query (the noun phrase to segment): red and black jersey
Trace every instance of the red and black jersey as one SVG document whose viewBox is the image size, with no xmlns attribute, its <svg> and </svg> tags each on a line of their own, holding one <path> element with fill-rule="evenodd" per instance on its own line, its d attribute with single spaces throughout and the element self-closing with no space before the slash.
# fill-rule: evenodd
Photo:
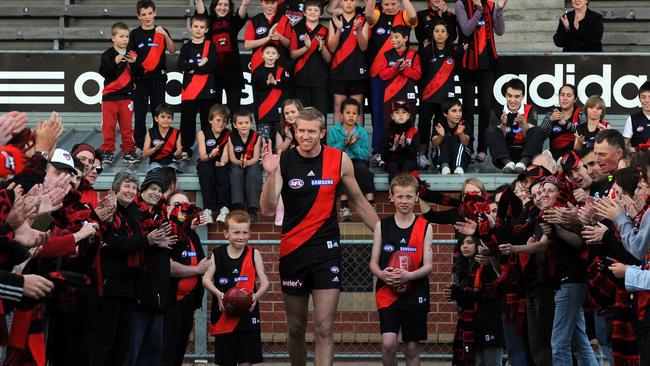
<svg viewBox="0 0 650 366">
<path fill-rule="evenodd" d="M 195 309 L 200 308 L 203 296 L 203 288 L 200 275 L 180 278 L 171 278 L 171 294 L 176 305 L 184 308 Z M 194 230 L 190 229 L 185 229 L 185 234 L 172 249 L 170 252 L 170 259 L 182 265 L 196 267 L 205 256 L 202 248 L 200 239 Z"/>
<path fill-rule="evenodd" d="M 284 91 L 289 82 L 290 74 L 283 66 L 277 64 L 273 67 L 269 67 L 262 65 L 252 72 L 251 81 L 253 88 L 254 101 L 257 106 L 257 111 L 256 120 L 258 124 L 272 124 L 280 120 L 282 104 L 286 98 Z M 270 74 L 272 75 L 277 84 L 275 85 L 267 83 Z"/>
<path fill-rule="evenodd" d="M 255 146 L 259 137 L 258 132 L 251 130 L 248 135 L 245 142 L 242 138 L 238 131 L 234 131 L 234 133 L 231 133 L 229 138 L 233 146 L 233 149 L 236 159 L 241 160 L 244 154 L 248 160 L 253 158 Z"/>
<path fill-rule="evenodd" d="M 469 43 L 468 49 L 464 52 L 463 61 L 463 68 L 473 70 L 492 68 L 498 57 L 495 41 L 493 14 L 495 6 L 494 2 L 482 0 L 483 8 L 482 16 L 470 37 L 465 37 L 461 31 L 459 43 Z M 476 10 L 472 0 L 463 0 L 463 4 L 467 14 L 468 19 L 472 18 Z"/>
<path fill-rule="evenodd" d="M 218 148 L 220 150 L 215 157 L 210 160 L 211 162 L 220 161 L 223 154 L 226 149 L 226 145 L 231 134 L 231 130 L 225 129 L 218 135 L 220 136 L 215 136 L 211 128 L 206 129 L 202 129 L 205 138 L 205 142 L 206 154 L 209 156 L 214 149 Z"/>
<path fill-rule="evenodd" d="M 235 286 L 246 289 L 253 294 L 255 288 L 256 274 L 254 258 L 254 249 L 250 246 L 245 247 L 239 258 L 231 258 L 228 254 L 227 249 L 228 245 L 223 245 L 213 249 L 213 258 L 215 265 L 215 273 L 213 279 L 214 286 L 222 293 L 227 292 L 230 288 Z M 251 313 L 245 316 L 236 316 L 227 314 L 219 310 L 218 301 L 213 296 L 210 326 L 210 335 L 231 333 L 234 331 L 246 331 L 255 330 L 259 331 L 260 327 L 259 301 Z"/>
<path fill-rule="evenodd" d="M 407 100 L 415 103 L 417 99 L 416 85 L 422 74 L 419 57 L 416 51 L 408 48 L 401 52 L 391 47 L 391 49 L 383 53 L 383 56 L 378 56 L 377 59 L 382 59 L 379 61 L 375 61 L 381 68 L 379 75 L 382 80 L 386 81 L 384 96 L 384 103 L 396 100 Z M 406 66 L 402 70 L 394 66 L 396 62 L 401 59 Z"/>
<path fill-rule="evenodd" d="M 244 82 L 242 71 L 238 41 L 238 37 L 239 31 L 243 28 L 249 17 L 242 18 L 236 14 L 223 17 L 219 17 L 215 15 L 210 16 L 209 38 L 216 47 L 217 61 L 214 73 L 218 78 L 224 77 L 226 79 L 240 82 L 243 86 Z"/>
<path fill-rule="evenodd" d="M 115 48 L 111 47 L 102 54 L 99 73 L 104 79 L 104 87 L 102 91 L 102 101 L 109 101 L 127 99 L 132 99 L 133 87 L 133 82 L 131 66 L 124 57 L 118 65 L 114 62 L 119 53 Z M 126 52 L 134 53 L 132 50 Z"/>
<path fill-rule="evenodd" d="M 575 137 L 575 129 L 580 123 L 581 109 L 577 107 L 574 107 L 574 111 L 570 120 L 566 121 L 566 126 L 563 126 L 556 122 L 554 122 L 549 133 L 549 143 L 551 151 L 560 156 L 573 149 Z"/>
<path fill-rule="evenodd" d="M 155 28 L 149 30 L 145 30 L 140 27 L 134 29 L 130 32 L 128 45 L 127 49 L 136 52 L 137 58 L 135 63 L 138 67 L 134 69 L 135 78 L 159 78 L 166 79 L 166 60 L 165 53 L 166 49 L 165 36 L 159 33 L 156 33 Z M 167 34 L 169 35 L 168 31 L 164 29 Z"/>
<path fill-rule="evenodd" d="M 630 139 L 630 145 L 635 148 L 642 144 L 646 144 L 650 142 L 650 119 L 642 111 L 638 112 L 630 116 L 632 124 L 632 131 L 633 133 Z"/>
<path fill-rule="evenodd" d="M 370 29 L 368 49 L 368 60 L 372 60 L 370 68 L 370 76 L 374 77 L 378 76 L 380 71 L 384 67 L 382 55 L 386 52 L 394 48 L 391 43 L 390 39 L 390 35 L 394 26 L 403 25 L 410 26 L 408 23 L 408 16 L 405 10 L 400 11 L 394 15 L 388 15 L 378 10 L 375 10 L 377 21 Z"/>
<path fill-rule="evenodd" d="M 509 113 L 508 116 L 514 116 L 513 118 L 509 118 L 506 129 L 505 140 L 510 145 L 523 145 L 525 139 L 524 130 L 524 126 L 521 126 L 515 121 L 514 117 L 516 117 L 517 113 Z M 524 123 L 528 123 L 529 119 L 531 116 L 531 111 L 533 110 L 533 106 L 529 104 L 525 104 L 524 107 L 524 114 L 523 112 Z"/>
<path fill-rule="evenodd" d="M 343 14 L 340 18 L 343 24 L 337 48 L 332 54 L 330 77 L 335 80 L 345 80 L 343 81 L 367 79 L 368 73 L 366 62 L 365 52 L 360 49 L 358 43 L 358 32 L 354 28 L 354 22 L 358 19 L 361 21 L 360 28 L 361 30 L 366 20 L 362 8 L 357 8 L 357 14 L 348 21 Z"/>
<path fill-rule="evenodd" d="M 283 0 L 278 3 L 277 9 L 277 13 L 282 16 L 287 18 L 287 20 L 290 26 L 289 31 L 294 27 L 302 22 L 304 18 L 304 12 L 305 6 L 304 1 L 300 0 Z"/>
<path fill-rule="evenodd" d="M 328 82 L 328 64 L 323 58 L 319 48 L 319 39 L 326 43 L 322 46 L 326 48 L 326 44 L 328 37 L 328 29 L 319 24 L 312 30 L 305 22 L 301 22 L 294 27 L 291 38 L 290 49 L 291 51 L 304 48 L 304 37 L 309 37 L 311 40 L 311 46 L 306 53 L 295 61 L 293 73 L 294 84 L 298 86 L 323 88 L 327 88 Z"/>
<path fill-rule="evenodd" d="M 582 146 L 582 151 L 590 151 L 594 149 L 596 136 L 602 130 L 597 126 L 592 132 L 589 128 L 589 123 L 585 122 L 577 126 L 576 133 L 580 136 L 584 136 L 584 140 Z M 607 128 L 610 124 L 604 120 L 599 122 L 599 123 L 603 128 Z"/>
<path fill-rule="evenodd" d="M 287 18 L 276 12 L 276 13 L 270 20 L 262 13 L 258 14 L 250 19 L 246 28 L 244 36 L 244 40 L 256 40 L 264 38 L 267 36 L 272 26 L 277 23 L 276 31 L 281 34 L 285 35 L 289 26 L 289 22 Z M 264 61 L 262 57 L 262 47 L 258 47 L 257 49 L 254 49 L 251 57 L 250 68 L 252 74 L 259 66 L 264 65 Z M 279 41 L 269 41 L 277 46 L 280 54 L 280 62 L 287 59 L 286 50 Z"/>
<path fill-rule="evenodd" d="M 181 96 L 182 101 L 202 99 L 211 99 L 216 98 L 216 87 L 213 72 L 217 64 L 217 54 L 213 43 L 209 40 L 205 40 L 199 44 L 193 43 L 191 40 L 182 45 L 179 56 L 177 66 L 179 72 L 183 72 L 183 82 Z M 200 67 L 199 64 L 203 58 L 207 58 L 207 62 Z"/>
<path fill-rule="evenodd" d="M 423 256 L 426 246 L 431 244 L 424 241 L 428 223 L 423 217 L 417 216 L 409 227 L 401 228 L 396 224 L 394 215 L 381 219 L 381 252 L 379 260 L 379 265 L 382 270 L 386 267 L 391 257 L 395 252 L 400 251 L 407 253 L 411 258 L 417 269 L 423 266 Z M 412 286 L 409 291 L 399 296 L 380 279 L 377 279 L 375 289 L 376 305 L 378 310 L 389 307 L 402 310 L 415 311 L 429 311 L 429 285 L 428 276 L 411 281 Z"/>
<path fill-rule="evenodd" d="M 154 126 L 148 130 L 151 141 L 151 145 L 148 147 L 155 147 L 157 142 L 161 141 L 165 145 L 150 156 L 150 162 L 158 162 L 163 165 L 168 164 L 175 160 L 174 153 L 176 150 L 177 141 L 180 137 L 180 133 L 178 129 L 170 127 L 164 137 L 156 126 Z"/>
<path fill-rule="evenodd" d="M 280 166 L 283 184 L 281 194 L 285 207 L 285 213 L 282 230 L 280 248 L 280 258 L 312 258 L 327 259 L 340 257 L 340 234 L 336 211 L 336 190 L 341 178 L 341 171 L 342 151 L 326 146 L 321 146 L 321 151 L 317 157 L 307 158 L 300 155 L 298 148 L 288 150 L 281 155 Z"/>
<path fill-rule="evenodd" d="M 422 74 L 420 100 L 421 103 L 441 103 L 455 97 L 455 92 L 454 77 L 457 73 L 454 51 L 449 52 L 446 50 L 439 50 L 434 46 L 430 46 L 420 51 L 422 56 L 421 65 Z"/>
</svg>

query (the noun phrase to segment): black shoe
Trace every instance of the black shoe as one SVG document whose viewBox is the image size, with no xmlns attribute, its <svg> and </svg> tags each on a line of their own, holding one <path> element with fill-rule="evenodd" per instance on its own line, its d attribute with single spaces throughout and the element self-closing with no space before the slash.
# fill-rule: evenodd
<svg viewBox="0 0 650 366">
<path fill-rule="evenodd" d="M 124 155 L 123 159 L 124 163 L 129 164 L 134 164 L 138 162 L 139 162 L 139 158 L 137 154 L 133 153 L 128 153 Z"/>
<path fill-rule="evenodd" d="M 103 152 L 102 155 L 102 163 L 105 164 L 111 165 L 113 163 L 114 157 L 114 153 L 112 152 Z"/>
</svg>

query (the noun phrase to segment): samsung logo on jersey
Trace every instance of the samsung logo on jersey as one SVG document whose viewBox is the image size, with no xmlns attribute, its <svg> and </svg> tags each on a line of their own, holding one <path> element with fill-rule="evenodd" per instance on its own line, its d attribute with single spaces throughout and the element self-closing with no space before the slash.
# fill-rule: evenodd
<svg viewBox="0 0 650 366">
<path fill-rule="evenodd" d="M 391 244 L 387 244 L 383 246 L 383 250 L 386 252 L 390 253 L 394 251 L 394 246 L 390 245 Z"/>
<path fill-rule="evenodd" d="M 229 280 L 228 278 L 222 277 L 218 281 L 220 285 L 224 285 L 228 284 Z"/>
<path fill-rule="evenodd" d="M 334 180 L 332 179 L 322 179 L 318 180 L 311 180 L 311 185 L 314 186 L 325 186 L 334 185 Z"/>
<path fill-rule="evenodd" d="M 400 250 L 406 252 L 416 252 L 417 250 L 417 248 L 415 247 L 402 246 L 401 248 L 400 246 Z"/>
<path fill-rule="evenodd" d="M 292 179 L 288 182 L 288 186 L 293 189 L 298 189 L 303 187 L 304 185 L 304 181 L 300 179 Z"/>
<path fill-rule="evenodd" d="M 248 276 L 239 276 L 234 278 L 234 282 L 248 282 Z"/>
<path fill-rule="evenodd" d="M 256 34 L 259 35 L 265 34 L 267 32 L 267 28 L 265 27 L 260 27 L 256 29 Z"/>
</svg>

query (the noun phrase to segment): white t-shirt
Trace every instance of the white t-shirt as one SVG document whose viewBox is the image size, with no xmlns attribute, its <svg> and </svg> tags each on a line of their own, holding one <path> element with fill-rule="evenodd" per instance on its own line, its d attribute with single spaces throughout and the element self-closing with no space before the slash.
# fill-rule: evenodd
<svg viewBox="0 0 650 366">
<path fill-rule="evenodd" d="M 633 130 L 631 116 L 632 115 L 628 116 L 624 127 L 623 133 L 622 133 L 624 138 L 631 139 L 634 131 Z M 645 115 L 648 120 L 650 121 L 650 116 L 646 115 Z"/>
</svg>

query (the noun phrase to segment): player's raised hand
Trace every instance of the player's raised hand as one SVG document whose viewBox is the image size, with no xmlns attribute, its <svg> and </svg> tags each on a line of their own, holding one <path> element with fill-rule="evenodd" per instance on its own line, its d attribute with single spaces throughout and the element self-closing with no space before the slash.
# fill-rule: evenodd
<svg viewBox="0 0 650 366">
<path fill-rule="evenodd" d="M 270 174 L 274 173 L 278 169 L 281 155 L 282 151 L 280 150 L 275 154 L 273 154 L 271 141 L 266 139 L 262 139 L 262 162 L 264 170 L 266 174 Z"/>
</svg>

